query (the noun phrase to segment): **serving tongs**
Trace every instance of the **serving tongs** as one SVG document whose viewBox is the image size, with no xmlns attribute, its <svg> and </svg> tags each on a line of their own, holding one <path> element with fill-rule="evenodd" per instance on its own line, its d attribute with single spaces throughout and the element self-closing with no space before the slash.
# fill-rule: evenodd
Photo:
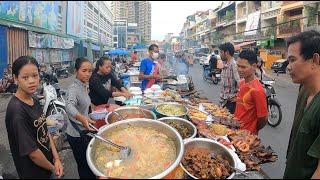
<svg viewBox="0 0 320 180">
<path fill-rule="evenodd" d="M 87 135 L 94 138 L 98 139 L 110 145 L 119 149 L 120 151 L 120 159 L 123 160 L 127 159 L 131 152 L 131 148 L 127 146 L 121 146 L 117 144 L 116 144 L 109 140 L 104 138 L 101 136 L 97 134 L 91 132 L 87 132 L 86 135 Z M 98 132 L 99 131 L 96 127 L 89 123 L 89 126 Z"/>
</svg>

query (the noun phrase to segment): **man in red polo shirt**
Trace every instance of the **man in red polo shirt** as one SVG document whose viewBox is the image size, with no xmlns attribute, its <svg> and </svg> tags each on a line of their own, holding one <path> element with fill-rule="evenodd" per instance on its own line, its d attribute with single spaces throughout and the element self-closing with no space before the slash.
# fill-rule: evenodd
<svg viewBox="0 0 320 180">
<path fill-rule="evenodd" d="M 257 57 L 253 51 L 249 50 L 243 50 L 239 55 L 237 62 L 238 70 L 240 78 L 244 78 L 240 82 L 240 90 L 237 94 L 235 116 L 239 119 L 240 123 L 241 129 L 245 129 L 248 130 L 254 134 L 258 134 L 258 131 L 264 127 L 267 122 L 268 113 L 265 90 L 262 85 L 259 81 L 255 76 L 255 70 L 257 67 Z"/>
<path fill-rule="evenodd" d="M 133 51 L 135 52 L 131 54 L 131 61 L 133 62 L 137 62 L 138 60 L 137 51 Z"/>
</svg>

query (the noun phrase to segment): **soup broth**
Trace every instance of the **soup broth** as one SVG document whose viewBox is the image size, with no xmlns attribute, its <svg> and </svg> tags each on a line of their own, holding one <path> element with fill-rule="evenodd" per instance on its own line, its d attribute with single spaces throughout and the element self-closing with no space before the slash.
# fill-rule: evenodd
<svg viewBox="0 0 320 180">
<path fill-rule="evenodd" d="M 119 150 L 100 141 L 98 141 L 96 152 L 94 158 L 98 169 L 108 177 L 119 178 L 150 178 L 166 170 L 176 159 L 176 148 L 173 140 L 164 134 L 152 128 L 136 127 L 131 126 L 124 129 L 114 131 L 114 132 L 103 135 L 102 136 L 117 144 L 124 146 L 129 146 L 131 150 L 130 156 L 125 160 L 121 161 L 120 158 Z"/>
</svg>

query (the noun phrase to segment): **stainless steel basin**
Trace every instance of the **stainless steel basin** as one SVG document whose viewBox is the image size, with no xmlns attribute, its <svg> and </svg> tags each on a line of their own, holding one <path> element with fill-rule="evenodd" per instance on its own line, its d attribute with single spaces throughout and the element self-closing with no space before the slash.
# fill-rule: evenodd
<svg viewBox="0 0 320 180">
<path fill-rule="evenodd" d="M 184 152 L 184 144 L 182 139 L 180 135 L 175 129 L 168 125 L 160 121 L 153 121 L 149 119 L 144 119 L 138 118 L 140 119 L 130 119 L 117 122 L 114 123 L 109 125 L 106 125 L 100 128 L 98 134 L 101 135 L 106 133 L 110 133 L 116 130 L 122 129 L 126 128 L 130 126 L 145 127 L 150 127 L 155 129 L 163 133 L 172 139 L 174 142 L 176 150 L 176 158 L 174 162 L 163 172 L 156 174 L 152 177 L 149 179 L 159 179 L 164 177 L 174 170 L 175 168 L 179 166 L 180 162 L 182 159 Z M 107 176 L 102 173 L 102 172 L 98 170 L 97 166 L 94 164 L 96 163 L 94 159 L 95 153 L 95 149 L 96 149 L 98 144 L 99 144 L 97 140 L 93 139 L 92 139 L 89 144 L 86 152 L 86 156 L 88 164 L 93 173 L 97 176 Z M 148 144 L 145 145 L 148 146 Z"/>
</svg>

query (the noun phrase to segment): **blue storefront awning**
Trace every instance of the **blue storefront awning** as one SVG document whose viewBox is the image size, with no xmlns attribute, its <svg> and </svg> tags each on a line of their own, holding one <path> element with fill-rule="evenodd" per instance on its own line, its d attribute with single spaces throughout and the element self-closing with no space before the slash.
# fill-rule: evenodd
<svg viewBox="0 0 320 180">
<path fill-rule="evenodd" d="M 92 50 L 95 51 L 100 51 L 100 46 L 93 44 L 92 45 Z M 84 42 L 83 46 L 86 48 L 87 48 L 87 42 Z"/>
</svg>

